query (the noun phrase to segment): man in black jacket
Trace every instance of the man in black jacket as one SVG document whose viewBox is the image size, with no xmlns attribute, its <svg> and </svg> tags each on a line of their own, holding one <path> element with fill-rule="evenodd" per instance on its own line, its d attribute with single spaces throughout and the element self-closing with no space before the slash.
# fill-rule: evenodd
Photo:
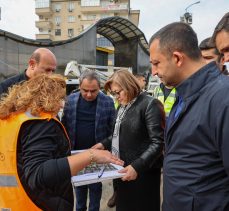
<svg viewBox="0 0 229 211">
<path fill-rule="evenodd" d="M 182 23 L 173 23 L 164 27 L 154 34 L 150 41 L 150 58 L 152 65 L 152 73 L 158 76 L 165 85 L 175 87 L 177 92 L 177 99 L 170 113 L 167 124 L 165 134 L 165 149 L 163 171 L 164 180 L 163 187 L 163 211 L 192 210 L 204 211 L 223 210 L 229 210 L 229 144 L 228 140 L 229 136 L 229 97 L 228 93 L 229 85 L 228 76 L 221 74 L 215 62 L 207 64 L 202 57 L 198 44 L 197 35 L 189 25 Z"/>
<path fill-rule="evenodd" d="M 52 73 L 56 70 L 57 63 L 55 55 L 48 49 L 46 48 L 37 48 L 32 54 L 28 62 L 28 68 L 22 73 L 14 76 L 7 79 L 1 83 L 0 84 L 0 96 L 8 91 L 8 88 L 15 84 L 19 83 L 19 82 L 27 80 L 33 77 L 38 74 L 43 73 L 51 74 Z"/>
<path fill-rule="evenodd" d="M 229 12 L 228 11 L 222 18 L 217 25 L 214 31 L 214 33 L 212 37 L 212 41 L 215 45 L 218 50 L 224 57 L 224 62 L 229 62 Z"/>
</svg>

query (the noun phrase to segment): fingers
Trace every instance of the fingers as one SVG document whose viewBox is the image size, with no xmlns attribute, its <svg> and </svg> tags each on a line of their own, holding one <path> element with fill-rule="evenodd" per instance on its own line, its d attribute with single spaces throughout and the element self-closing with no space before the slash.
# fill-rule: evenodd
<svg viewBox="0 0 229 211">
<path fill-rule="evenodd" d="M 107 150 L 103 150 L 93 149 L 94 159 L 95 162 L 100 163 L 112 163 L 114 164 L 123 166 L 124 165 L 124 161 L 123 161 L 117 157 L 113 155 L 108 151 Z"/>
<path fill-rule="evenodd" d="M 97 149 L 97 144 L 93 146 L 92 145 L 91 149 Z"/>
<path fill-rule="evenodd" d="M 127 167 L 123 169 L 123 173 L 127 173 L 122 177 L 122 181 L 128 181 L 135 180 L 137 177 L 137 173 L 131 165 L 127 166 Z M 121 174 L 122 169 L 120 172 Z"/>
<path fill-rule="evenodd" d="M 111 161 L 110 162 L 114 164 L 123 166 L 124 165 L 124 161 L 123 161 L 117 157 L 111 154 Z"/>
<path fill-rule="evenodd" d="M 104 149 L 104 146 L 100 143 L 98 143 L 96 144 L 90 148 L 93 149 L 101 149 L 99 150 Z"/>
<path fill-rule="evenodd" d="M 124 161 L 120 160 L 118 160 L 114 163 L 121 166 L 125 165 L 124 164 Z"/>
<path fill-rule="evenodd" d="M 128 169 L 127 171 L 127 168 L 125 168 L 118 171 L 120 173 L 127 173 Z"/>
<path fill-rule="evenodd" d="M 129 170 L 129 166 L 126 167 L 118 172 L 123 173 L 127 173 L 121 178 L 122 180 L 123 181 L 130 181 L 131 179 L 130 171 Z"/>
<path fill-rule="evenodd" d="M 127 174 L 121 178 L 123 182 L 124 181 L 131 181 L 132 180 L 130 176 L 130 175 Z"/>
<path fill-rule="evenodd" d="M 131 181 L 136 179 L 137 178 L 133 177 L 133 175 L 126 174 L 126 175 L 121 178 L 123 182 L 124 181 Z"/>
</svg>

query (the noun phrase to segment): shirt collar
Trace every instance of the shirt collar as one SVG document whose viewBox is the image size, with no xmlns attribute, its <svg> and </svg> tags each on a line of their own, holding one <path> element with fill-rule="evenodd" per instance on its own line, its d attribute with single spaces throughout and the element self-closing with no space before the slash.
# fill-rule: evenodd
<svg viewBox="0 0 229 211">
<path fill-rule="evenodd" d="M 207 84 L 217 77 L 217 76 L 221 74 L 215 62 L 212 62 L 206 65 L 201 68 L 187 79 L 180 84 L 176 87 L 177 94 L 183 98 L 184 99 L 196 93 L 200 90 Z"/>
</svg>

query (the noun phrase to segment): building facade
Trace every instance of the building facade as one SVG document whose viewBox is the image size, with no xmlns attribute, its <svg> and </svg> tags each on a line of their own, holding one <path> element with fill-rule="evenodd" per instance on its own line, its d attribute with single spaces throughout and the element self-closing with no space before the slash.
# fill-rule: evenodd
<svg viewBox="0 0 229 211">
<path fill-rule="evenodd" d="M 66 40 L 78 36 L 80 33 L 99 20 L 103 18 L 115 16 L 119 16 L 128 19 L 132 22 L 138 27 L 139 19 L 140 10 L 130 10 L 130 0 L 68 0 L 35 0 L 35 11 L 39 18 L 36 22 L 36 26 L 39 30 L 39 34 L 36 34 L 36 40 L 50 40 L 55 41 Z M 111 44 L 105 37 L 98 36 L 97 41 L 97 46 L 111 46 Z"/>
</svg>

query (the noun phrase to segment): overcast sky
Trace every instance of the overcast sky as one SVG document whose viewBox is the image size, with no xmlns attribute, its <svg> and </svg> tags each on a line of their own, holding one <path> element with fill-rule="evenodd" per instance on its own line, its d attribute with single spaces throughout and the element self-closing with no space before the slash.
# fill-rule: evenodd
<svg viewBox="0 0 229 211">
<path fill-rule="evenodd" d="M 196 0 L 131 0 L 131 9 L 140 9 L 140 18 L 139 27 L 145 35 L 148 41 L 150 39 L 151 35 L 164 26 L 172 22 L 179 21 L 181 16 L 185 13 L 185 9 L 191 4 L 196 2 Z M 35 39 L 35 34 L 39 32 L 35 26 L 35 22 L 38 18 L 35 14 L 35 0 L 0 0 L 1 14 L 0 29 L 28 38 Z M 214 29 L 216 25 L 221 18 L 225 13 L 229 11 L 229 0 L 200 0 L 200 3 L 192 6 L 187 10 L 193 14 L 193 22 L 192 26 L 196 32 L 200 41 L 212 35 Z"/>
</svg>

